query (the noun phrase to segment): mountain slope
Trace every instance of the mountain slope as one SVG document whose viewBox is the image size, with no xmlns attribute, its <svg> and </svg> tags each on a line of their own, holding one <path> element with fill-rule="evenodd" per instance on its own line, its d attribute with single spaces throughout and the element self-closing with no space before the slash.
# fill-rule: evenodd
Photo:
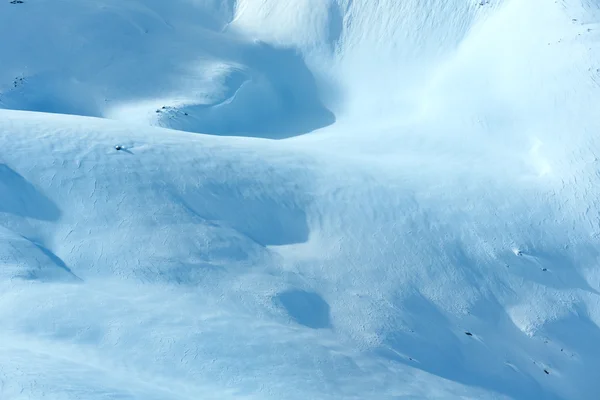
<svg viewBox="0 0 600 400">
<path fill-rule="evenodd" d="M 0 32 L 15 39 L 0 43 L 2 90 L 0 97 L 0 330 L 0 392 L 2 399 L 41 398 L 214 399 L 434 399 L 593 399 L 598 389 L 600 319 L 598 119 L 594 115 L 598 101 L 597 2 L 491 2 L 294 1 L 257 0 L 223 1 L 32 1 L 0 4 Z"/>
</svg>

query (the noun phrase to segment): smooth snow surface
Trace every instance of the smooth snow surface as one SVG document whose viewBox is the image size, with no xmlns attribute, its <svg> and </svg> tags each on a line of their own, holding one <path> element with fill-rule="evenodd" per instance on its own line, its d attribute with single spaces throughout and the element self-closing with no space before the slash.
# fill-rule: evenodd
<svg viewBox="0 0 600 400">
<path fill-rule="evenodd" d="M 27 0 L 18 4 L 0 2 L 0 356 L 0 400 L 366 399 L 597 399 L 600 392 L 600 184 L 600 0 Z"/>
</svg>

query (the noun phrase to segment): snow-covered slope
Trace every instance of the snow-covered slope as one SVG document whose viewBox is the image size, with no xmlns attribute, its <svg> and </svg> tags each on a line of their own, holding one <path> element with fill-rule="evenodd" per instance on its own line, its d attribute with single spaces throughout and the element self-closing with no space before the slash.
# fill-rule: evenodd
<svg viewBox="0 0 600 400">
<path fill-rule="evenodd" d="M 23 4 L 0 3 L 0 186 L 0 399 L 8 399 L 459 399 L 594 399 L 600 390 L 596 374 L 600 366 L 600 184 L 599 53 L 597 33 L 600 9 L 598 1 L 340 0 L 129 0 L 26 0 Z"/>
</svg>

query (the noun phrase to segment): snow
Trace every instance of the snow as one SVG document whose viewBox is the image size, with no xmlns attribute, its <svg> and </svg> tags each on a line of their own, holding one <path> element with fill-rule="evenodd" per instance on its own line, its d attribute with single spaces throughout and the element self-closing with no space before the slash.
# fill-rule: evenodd
<svg viewBox="0 0 600 400">
<path fill-rule="evenodd" d="M 392 1 L 350 0 L 128 0 L 27 0 L 22 4 L 0 3 L 0 213 L 0 399 L 7 399 L 372 399 L 594 399 L 600 388 L 596 375 L 600 365 L 600 173 L 597 107 L 600 101 L 599 3 L 595 0 Z"/>
</svg>

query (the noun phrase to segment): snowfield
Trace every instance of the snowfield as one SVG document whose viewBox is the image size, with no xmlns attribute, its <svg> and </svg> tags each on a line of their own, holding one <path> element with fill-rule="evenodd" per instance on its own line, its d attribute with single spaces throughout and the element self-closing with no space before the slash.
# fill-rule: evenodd
<svg viewBox="0 0 600 400">
<path fill-rule="evenodd" d="M 600 54 L 600 0 L 125 0 L 27 0 L 0 5 L 0 400 L 357 399 L 505 399 L 594 400 L 600 392 Z"/>
</svg>

